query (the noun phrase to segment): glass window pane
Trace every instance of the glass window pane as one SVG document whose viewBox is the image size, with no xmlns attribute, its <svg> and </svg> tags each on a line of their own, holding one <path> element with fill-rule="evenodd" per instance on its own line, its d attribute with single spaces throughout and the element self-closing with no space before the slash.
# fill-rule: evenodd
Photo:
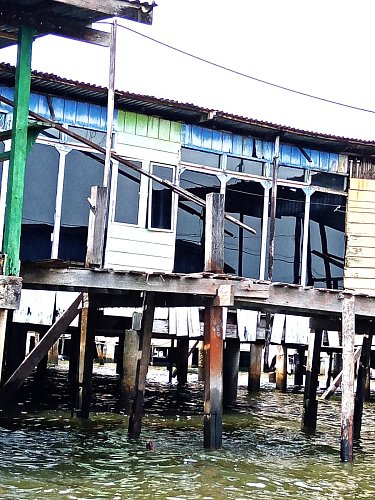
<svg viewBox="0 0 375 500">
<path fill-rule="evenodd" d="M 151 180 L 151 228 L 166 229 L 172 229 L 172 191 L 158 182 Z M 173 181 L 173 168 L 160 165 L 153 165 L 152 171 L 158 177 L 169 181 Z"/>
<path fill-rule="evenodd" d="M 220 164 L 220 155 L 213 153 L 191 149 L 186 148 L 182 147 L 181 150 L 181 160 L 185 162 L 200 165 L 217 168 L 219 168 Z"/>
<path fill-rule="evenodd" d="M 263 162 L 258 162 L 260 161 L 239 158 L 228 156 L 227 159 L 227 169 L 236 172 L 241 172 L 260 176 L 263 175 Z"/>
<path fill-rule="evenodd" d="M 257 279 L 259 278 L 260 255 L 261 249 L 261 236 L 264 195 L 264 190 L 260 183 L 251 181 L 236 179 L 232 179 L 226 184 L 225 210 L 238 220 L 256 230 L 255 235 L 226 220 L 225 225 L 224 242 L 225 272 Z"/>
<path fill-rule="evenodd" d="M 340 190 L 345 190 L 346 186 L 346 176 L 340 175 L 321 172 L 317 172 L 313 171 L 315 172 L 311 172 L 311 184 L 314 186 L 323 187 Z"/>
<path fill-rule="evenodd" d="M 203 270 L 204 266 L 204 208 L 193 202 L 179 197 L 177 217 L 176 243 L 174 271 L 179 272 L 198 272 Z M 216 176 L 207 174 L 202 172 L 195 172 L 186 170 L 181 174 L 180 181 L 180 186 L 203 199 L 205 199 L 207 194 L 213 192 L 220 192 L 220 182 Z"/>
<path fill-rule="evenodd" d="M 278 173 L 278 178 L 281 179 L 289 180 L 299 182 L 304 182 L 305 180 L 305 170 L 300 168 L 288 167 L 289 166 L 280 165 Z"/>
<path fill-rule="evenodd" d="M 117 222 L 131 224 L 138 224 L 139 200 L 141 174 L 128 166 L 123 165 L 119 165 L 118 173 L 115 215 L 114 220 Z M 142 168 L 142 162 L 132 160 L 133 163 L 140 168 Z"/>
<path fill-rule="evenodd" d="M 69 126 L 69 130 L 98 145 L 105 147 L 106 143 L 106 133 L 101 131 L 94 130 L 80 127 Z M 82 144 L 81 141 L 75 139 L 67 135 L 67 142 L 71 143 Z"/>
</svg>

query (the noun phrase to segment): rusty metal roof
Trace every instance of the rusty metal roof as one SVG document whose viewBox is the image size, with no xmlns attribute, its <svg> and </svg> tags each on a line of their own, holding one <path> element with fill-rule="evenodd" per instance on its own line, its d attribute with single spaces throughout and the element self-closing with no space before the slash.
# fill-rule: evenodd
<svg viewBox="0 0 375 500">
<path fill-rule="evenodd" d="M 243 135 L 253 135 L 264 139 L 273 140 L 277 134 L 282 137 L 283 142 L 309 148 L 313 147 L 327 151 L 338 152 L 370 157 L 375 155 L 375 141 L 362 140 L 297 129 L 292 127 L 230 114 L 222 111 L 205 108 L 189 103 L 183 103 L 172 100 L 122 91 L 117 90 L 115 94 L 116 108 L 165 118 L 190 124 L 197 124 L 209 128 L 224 130 Z M 107 102 L 107 88 L 63 78 L 53 74 L 33 71 L 31 79 L 32 90 L 39 93 L 55 95 L 79 100 L 92 102 L 106 106 Z M 9 64 L 0 63 L 0 83 L 10 86 L 14 85 L 15 67 Z"/>
<path fill-rule="evenodd" d="M 0 48 L 14 44 L 17 40 L 18 28 L 23 24 L 34 28 L 37 36 L 49 34 L 55 34 L 106 45 L 108 44 L 108 35 L 99 31 L 90 28 L 91 23 L 106 18 L 119 17 L 147 24 L 152 24 L 153 9 L 156 5 L 154 1 L 126 0 L 93 0 L 89 2 L 83 0 L 0 0 Z"/>
</svg>

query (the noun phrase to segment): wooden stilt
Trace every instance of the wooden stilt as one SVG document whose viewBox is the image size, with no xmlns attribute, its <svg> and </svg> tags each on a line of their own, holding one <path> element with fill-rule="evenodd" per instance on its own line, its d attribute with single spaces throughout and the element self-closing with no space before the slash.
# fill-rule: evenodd
<svg viewBox="0 0 375 500">
<path fill-rule="evenodd" d="M 130 438 L 137 438 L 140 436 L 141 428 L 141 423 L 143 411 L 143 406 L 145 387 L 150 355 L 150 351 L 155 304 L 155 297 L 153 293 L 148 292 L 145 297 L 140 335 L 141 356 L 138 362 L 136 378 L 136 391 L 132 411 L 129 420 L 128 434 Z"/>
<path fill-rule="evenodd" d="M 365 370 L 364 396 L 364 400 L 365 402 L 369 402 L 371 398 L 370 393 L 370 389 L 371 379 L 370 375 L 371 369 L 371 353 L 372 339 L 373 337 L 371 333 L 369 336 L 370 351 L 369 354 L 368 366 Z"/>
<path fill-rule="evenodd" d="M 204 342 L 205 358 L 204 362 L 205 370 L 204 431 L 204 447 L 210 449 L 217 449 L 221 447 L 222 443 L 222 421 L 223 379 L 222 373 L 223 363 L 223 307 L 211 307 L 205 309 L 204 334 Z"/>
<path fill-rule="evenodd" d="M 204 381 L 204 345 L 202 341 L 200 341 L 198 345 L 198 381 Z"/>
<path fill-rule="evenodd" d="M 80 339 L 80 331 L 76 328 L 74 328 L 71 333 L 71 337 L 69 345 L 69 358 L 68 379 L 68 383 L 71 396 L 72 408 L 74 407 L 74 397 L 75 383 L 77 378 L 78 368 L 79 351 Z"/>
<path fill-rule="evenodd" d="M 125 330 L 123 349 L 123 371 L 121 379 L 121 384 L 120 407 L 128 414 L 130 414 L 135 396 L 137 367 L 139 348 L 139 332 L 135 330 Z"/>
<path fill-rule="evenodd" d="M 59 341 L 58 341 L 56 342 L 55 342 L 48 352 L 48 362 L 47 360 L 48 365 L 53 366 L 57 366 L 58 364 L 58 357 Z"/>
<path fill-rule="evenodd" d="M 75 392 L 75 405 L 71 415 L 82 418 L 88 418 L 90 409 L 92 393 L 92 378 L 93 362 L 95 346 L 95 336 L 97 312 L 95 308 L 89 308 L 89 303 L 90 299 L 89 294 L 83 293 L 82 306 L 80 322 L 80 344 L 78 365 L 78 369 Z"/>
<path fill-rule="evenodd" d="M 225 348 L 223 354 L 223 401 L 224 405 L 229 405 L 235 402 L 237 398 L 240 352 L 240 339 L 226 339 L 225 344 Z"/>
<path fill-rule="evenodd" d="M 28 324 L 14 323 L 12 321 L 12 315 L 8 317 L 6 340 L 6 351 L 4 371 L 4 382 L 11 377 L 11 376 L 19 367 L 25 359 Z"/>
<path fill-rule="evenodd" d="M 122 377 L 124 369 L 124 361 L 125 345 L 124 347 L 125 341 L 125 331 L 124 333 L 119 335 L 119 338 L 116 353 L 117 351 L 116 368 L 116 373 Z M 103 360 L 102 364 L 104 364 L 104 357 L 102 356 Z"/>
<path fill-rule="evenodd" d="M 5 344 L 6 330 L 7 324 L 8 310 L 4 309 L 0 309 L 0 385 L 2 382 L 2 371 L 3 367 L 4 351 Z"/>
<path fill-rule="evenodd" d="M 305 346 L 300 346 L 297 348 L 297 352 L 295 356 L 295 364 L 294 381 L 294 385 L 295 387 L 299 387 L 303 385 L 304 367 L 305 350 Z"/>
<path fill-rule="evenodd" d="M 353 425 L 354 403 L 354 347 L 355 325 L 355 297 L 349 294 L 345 294 L 343 299 L 342 314 L 342 344 L 343 354 L 342 397 L 341 426 L 341 449 L 340 456 L 342 462 L 351 462 L 353 459 Z"/>
<path fill-rule="evenodd" d="M 204 362 L 205 372 L 204 417 L 204 447 L 210 449 L 219 449 L 222 444 L 222 414 L 223 392 L 223 307 L 213 306 L 205 308 L 204 321 L 204 344 L 205 358 Z M 222 272 L 224 267 L 224 196 L 217 193 L 210 193 L 206 198 L 205 239 L 205 270 L 212 272 Z"/>
<path fill-rule="evenodd" d="M 189 345 L 189 337 L 181 337 L 177 339 L 176 362 L 176 370 L 177 380 L 179 384 L 187 384 L 188 367 Z"/>
<path fill-rule="evenodd" d="M 357 379 L 357 386 L 356 390 L 354 412 L 353 435 L 354 439 L 359 439 L 360 437 L 362 418 L 364 397 L 366 389 L 366 385 L 369 372 L 370 361 L 371 343 L 371 339 L 369 335 L 364 335 L 363 340 L 362 349 L 360 358 Z"/>
<path fill-rule="evenodd" d="M 168 369 L 169 373 L 168 380 L 171 385 L 172 382 L 174 369 L 173 371 L 175 355 L 175 340 L 173 337 L 171 340 L 171 345 L 168 354 Z"/>
<path fill-rule="evenodd" d="M 331 351 L 329 354 L 329 363 L 328 367 L 326 385 L 326 390 L 329 386 L 332 378 L 332 368 L 333 358 L 333 354 Z"/>
<path fill-rule="evenodd" d="M 308 433 L 314 433 L 316 429 L 317 411 L 318 405 L 316 397 L 317 387 L 318 389 L 318 380 L 320 365 L 320 350 L 322 339 L 322 330 L 311 330 L 309 337 L 308 354 L 307 358 L 306 373 L 304 396 L 304 403 L 302 421 L 302 430 Z"/>
<path fill-rule="evenodd" d="M 263 345 L 259 343 L 250 344 L 250 357 L 248 375 L 248 392 L 255 393 L 260 392 L 261 373 L 262 353 L 263 349 Z"/>
<path fill-rule="evenodd" d="M 330 385 L 323 394 L 322 393 L 321 399 L 329 399 L 340 385 L 342 382 L 342 377 L 343 373 L 341 370 L 332 382 Z M 354 353 L 353 361 L 354 365 L 358 360 L 360 356 L 362 348 L 363 347 L 358 347 Z"/>
<path fill-rule="evenodd" d="M 287 347 L 284 345 L 280 345 L 277 347 L 276 364 L 275 366 L 276 370 L 276 389 L 282 391 L 280 392 L 286 393 L 287 389 Z"/>
</svg>

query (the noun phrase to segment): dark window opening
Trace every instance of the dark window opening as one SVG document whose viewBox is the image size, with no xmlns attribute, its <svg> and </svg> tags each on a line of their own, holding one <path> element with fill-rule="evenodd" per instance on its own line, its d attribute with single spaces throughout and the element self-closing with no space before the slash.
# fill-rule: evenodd
<svg viewBox="0 0 375 500">
<path fill-rule="evenodd" d="M 105 147 L 106 143 L 106 132 L 100 131 L 79 127 L 69 126 L 69 130 L 84 138 L 89 140 L 94 143 L 101 146 Z M 67 136 L 67 142 L 71 143 L 82 144 L 82 142 L 70 136 Z"/>
<path fill-rule="evenodd" d="M 205 213 L 204 208 L 191 201 L 179 197 L 177 217 L 176 240 L 175 259 L 174 268 L 175 272 L 201 272 L 204 268 L 204 221 Z M 216 176 L 200 172 L 186 170 L 181 174 L 180 181 L 180 186 L 199 197 L 205 200 L 207 193 L 220 192 L 220 182 Z"/>
<path fill-rule="evenodd" d="M 319 187 L 323 187 L 332 189 L 337 190 L 345 190 L 346 186 L 346 176 L 321 172 L 311 171 L 311 185 Z"/>
<path fill-rule="evenodd" d="M 22 261 L 33 261 L 47 259 L 51 258 L 51 235 L 53 231 L 59 158 L 59 154 L 55 147 L 41 144 L 34 144 L 29 154 L 26 162 L 21 236 L 20 257 Z"/>
<path fill-rule="evenodd" d="M 119 165 L 118 172 L 116 202 L 114 221 L 117 222 L 138 225 L 139 203 L 139 198 L 141 178 L 141 174 L 128 166 L 123 165 Z M 137 167 L 142 168 L 142 162 L 131 160 Z"/>
<path fill-rule="evenodd" d="M 305 204 L 305 196 L 302 190 L 290 187 L 278 186 L 275 225 L 275 239 L 272 281 L 297 284 L 300 282 L 302 259 L 303 227 Z M 268 246 L 269 240 L 267 238 L 267 252 L 266 275 L 267 276 L 269 252 Z"/>
<path fill-rule="evenodd" d="M 256 230 L 256 235 L 253 234 L 226 220 L 225 222 L 224 245 L 225 265 L 226 271 L 242 276 L 251 277 L 257 279 L 259 278 L 259 273 L 261 246 L 261 235 L 264 197 L 264 189 L 259 183 L 237 179 L 232 179 L 226 184 L 225 206 L 225 210 L 238 220 Z"/>
<path fill-rule="evenodd" d="M 89 214 L 89 204 L 87 200 L 90 196 L 92 186 L 102 185 L 103 177 L 103 159 L 102 155 L 98 155 L 98 159 L 95 159 L 78 150 L 73 150 L 66 156 L 64 182 L 62 204 L 60 237 L 58 254 L 60 259 L 82 262 L 85 260 L 87 241 L 87 230 Z"/>
<path fill-rule="evenodd" d="M 309 242 L 307 268 L 307 282 L 309 286 L 332 289 L 341 289 L 343 286 L 343 279 L 345 244 L 345 222 L 346 198 L 343 196 L 319 192 L 315 192 L 311 198 L 311 202 L 309 232 Z"/>
<path fill-rule="evenodd" d="M 278 178 L 280 179 L 293 181 L 300 182 L 305 182 L 305 171 L 304 169 L 280 165 L 278 173 Z"/>
<path fill-rule="evenodd" d="M 220 164 L 220 155 L 218 154 L 181 147 L 181 160 L 184 162 L 211 167 L 219 168 Z"/>
<path fill-rule="evenodd" d="M 227 170 L 230 170 L 236 172 L 251 174 L 261 176 L 263 175 L 263 162 L 258 161 L 254 160 L 245 159 L 228 156 L 227 159 Z"/>
<path fill-rule="evenodd" d="M 151 228 L 163 229 L 168 230 L 172 229 L 172 190 L 157 181 L 151 180 L 151 194 L 150 223 Z M 162 179 L 172 182 L 173 180 L 173 168 L 160 165 L 153 165 L 152 170 L 153 174 Z"/>
</svg>

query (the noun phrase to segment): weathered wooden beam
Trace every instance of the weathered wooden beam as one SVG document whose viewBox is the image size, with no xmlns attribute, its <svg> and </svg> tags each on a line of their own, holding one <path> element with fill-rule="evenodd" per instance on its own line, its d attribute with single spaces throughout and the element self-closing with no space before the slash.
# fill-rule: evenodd
<svg viewBox="0 0 375 500">
<path fill-rule="evenodd" d="M 369 335 L 364 335 L 363 340 L 361 354 L 358 368 L 357 379 L 357 385 L 355 399 L 353 430 L 353 435 L 354 439 L 359 439 L 361 431 L 363 408 L 363 403 L 366 398 L 366 390 L 368 385 L 370 372 L 370 361 L 372 337 Z"/>
<path fill-rule="evenodd" d="M 279 166 L 279 156 L 280 140 L 280 136 L 277 136 L 275 140 L 273 166 L 273 173 L 271 195 L 270 219 L 269 224 L 269 240 L 268 263 L 268 280 L 272 282 L 274 262 L 275 240 L 276 213 L 277 197 L 277 185 Z"/>
<path fill-rule="evenodd" d="M 304 400 L 302 423 L 302 430 L 309 434 L 314 433 L 316 429 L 317 411 L 318 405 L 316 397 L 316 394 L 318 386 L 318 379 L 320 364 L 320 350 L 322 339 L 322 330 L 310 331 L 309 339 L 305 381 Z"/>
<path fill-rule="evenodd" d="M 351 462 L 353 459 L 353 426 L 354 404 L 354 348 L 355 326 L 355 297 L 345 293 L 342 303 L 342 322 L 343 326 L 342 330 L 343 362 L 342 391 L 341 426 L 341 436 L 340 457 L 342 462 Z"/>
<path fill-rule="evenodd" d="M 321 399 L 325 400 L 329 399 L 340 385 L 342 382 L 343 370 L 341 370 L 336 376 L 324 393 L 321 395 Z M 358 347 L 354 353 L 353 359 L 353 363 L 357 362 L 361 354 L 362 346 Z"/>
<path fill-rule="evenodd" d="M 276 363 L 275 367 L 276 369 L 276 389 L 277 389 L 284 393 L 287 391 L 287 348 L 285 344 L 277 346 Z"/>
<path fill-rule="evenodd" d="M 176 374 L 178 383 L 183 385 L 187 383 L 188 373 L 189 344 L 189 337 L 181 337 L 177 338 L 176 359 Z"/>
<path fill-rule="evenodd" d="M 120 406 L 127 414 L 131 413 L 136 391 L 136 379 L 138 358 L 139 346 L 139 332 L 136 330 L 125 330 L 123 356 L 123 372 L 121 377 L 120 398 Z"/>
<path fill-rule="evenodd" d="M 150 357 L 150 350 L 152 334 L 152 329 L 155 307 L 155 295 L 151 292 L 146 294 L 143 311 L 140 335 L 140 343 L 141 355 L 138 361 L 136 383 L 136 389 L 132 412 L 129 419 L 128 434 L 130 438 L 138 438 L 140 435 L 143 410 L 144 395 L 148 368 Z"/>
<path fill-rule="evenodd" d="M 225 407 L 232 404 L 237 400 L 240 353 L 240 339 L 226 338 L 224 351 L 223 352 L 223 403 Z"/>
<path fill-rule="evenodd" d="M 47 353 L 50 348 L 65 331 L 73 320 L 77 315 L 80 309 L 82 298 L 80 294 L 66 310 L 62 316 L 51 327 L 35 347 L 11 376 L 0 390 L 0 407 L 4 407 L 11 396 L 21 385 Z"/>
<path fill-rule="evenodd" d="M 223 273 L 224 265 L 224 195 L 217 193 L 209 193 L 206 198 L 206 213 L 205 236 L 205 271 Z"/>
<path fill-rule="evenodd" d="M 305 350 L 305 346 L 298 346 L 297 348 L 297 352 L 295 356 L 295 364 L 294 381 L 294 385 L 295 387 L 299 387 L 303 385 L 304 365 Z"/>
</svg>

